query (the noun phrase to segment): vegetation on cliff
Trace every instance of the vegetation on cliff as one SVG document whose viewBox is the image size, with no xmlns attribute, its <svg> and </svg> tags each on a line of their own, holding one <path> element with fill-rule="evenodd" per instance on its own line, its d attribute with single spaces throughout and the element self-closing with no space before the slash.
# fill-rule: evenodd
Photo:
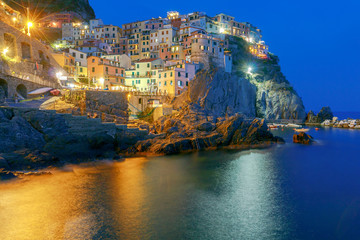
<svg viewBox="0 0 360 240">
<path fill-rule="evenodd" d="M 4 0 L 8 5 L 15 9 L 19 10 L 20 12 L 24 12 L 24 9 L 14 2 L 16 2 L 25 6 L 29 5 L 30 9 L 34 16 L 38 15 L 40 12 L 40 15 L 51 13 L 55 13 L 67 11 L 76 13 L 80 17 L 84 20 L 88 21 L 89 20 L 95 18 L 95 13 L 93 9 L 90 5 L 88 0 L 30 0 L 26 1 L 16 0 Z"/>
</svg>

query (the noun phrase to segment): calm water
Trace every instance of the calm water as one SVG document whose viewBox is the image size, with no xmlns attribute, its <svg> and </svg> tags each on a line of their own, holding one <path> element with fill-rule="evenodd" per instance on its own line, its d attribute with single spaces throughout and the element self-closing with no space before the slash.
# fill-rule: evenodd
<svg viewBox="0 0 360 240">
<path fill-rule="evenodd" d="M 94 167 L 67 167 L 68 171 L 57 172 L 52 176 L 37 177 L 28 181 L 0 184 L 0 239 L 209 239 L 360 239 L 360 131 L 335 129 L 323 130 L 310 132 L 318 140 L 318 144 L 311 146 L 295 145 L 291 143 L 265 150 L 249 151 L 238 153 L 210 152 L 168 157 L 129 159 L 120 163 L 107 163 Z M 287 142 L 291 142 L 291 132 L 276 132 L 286 137 Z"/>
</svg>

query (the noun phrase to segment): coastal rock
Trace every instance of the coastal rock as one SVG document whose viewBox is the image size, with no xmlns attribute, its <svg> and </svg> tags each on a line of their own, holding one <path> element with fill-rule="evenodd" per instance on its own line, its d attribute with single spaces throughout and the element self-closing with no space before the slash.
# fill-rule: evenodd
<svg viewBox="0 0 360 240">
<path fill-rule="evenodd" d="M 330 107 L 323 107 L 320 111 L 317 116 L 319 122 L 320 120 L 321 124 L 323 121 L 328 120 L 332 120 L 334 116 L 332 112 Z"/>
<path fill-rule="evenodd" d="M 8 163 L 5 158 L 4 159 L 1 155 L 0 158 L 0 169 L 9 169 L 10 167 L 8 164 Z"/>
<path fill-rule="evenodd" d="M 317 115 L 315 115 L 313 111 L 309 111 L 308 115 L 307 113 L 306 122 L 308 124 L 320 124 L 324 122 L 325 120 L 334 121 L 334 117 L 332 112 L 330 108 L 331 107 L 323 107 Z"/>
<path fill-rule="evenodd" d="M 22 115 L 32 126 L 34 128 L 38 131 L 43 134 L 46 140 L 49 141 L 51 140 L 60 134 L 64 134 L 68 133 L 68 127 L 66 123 L 64 118 L 60 115 L 56 114 L 51 114 L 47 112 L 43 111 L 30 111 L 28 112 L 27 112 Z"/>
<path fill-rule="evenodd" d="M 279 143 L 284 141 L 274 136 L 267 130 L 268 128 L 264 120 L 258 119 L 254 119 L 250 120 L 246 119 L 244 115 L 236 114 L 233 116 L 225 118 L 218 118 L 216 124 L 212 122 L 206 121 L 206 119 L 216 119 L 216 118 L 210 118 L 204 114 L 203 110 L 197 106 L 191 104 L 182 109 L 178 114 L 168 117 L 163 117 L 154 123 L 155 127 L 158 132 L 164 132 L 167 134 L 147 140 L 137 142 L 134 149 L 138 152 L 146 152 L 158 154 L 175 154 L 190 151 L 195 151 L 207 149 L 222 148 L 230 146 L 255 146 L 265 144 L 269 145 L 273 143 Z M 192 113 L 196 113 L 198 110 L 199 114 L 192 116 Z"/>
<path fill-rule="evenodd" d="M 7 162 L 9 166 L 8 170 L 9 169 L 14 170 L 30 170 L 53 165 L 57 163 L 58 159 L 50 154 L 40 150 L 26 149 L 23 149 L 7 153 L 3 153 L 2 156 Z"/>
<path fill-rule="evenodd" d="M 13 116 L 10 121 L 8 118 L 0 118 L 0 152 L 9 152 L 13 151 L 17 149 L 25 148 L 36 149 L 40 149 L 44 146 L 45 142 L 43 135 L 35 129 L 23 118 L 19 116 Z"/>
<path fill-rule="evenodd" d="M 314 142 L 313 137 L 307 134 L 302 132 L 303 133 L 295 134 L 293 136 L 293 142 L 296 143 L 308 145 Z"/>
<path fill-rule="evenodd" d="M 208 71 L 204 70 L 199 72 L 196 76 L 194 80 L 190 82 L 190 87 L 188 91 L 176 99 L 174 103 L 175 108 L 179 108 L 184 106 L 184 101 L 198 104 L 208 115 L 218 116 L 233 115 L 236 113 L 241 113 L 250 117 L 255 117 L 256 113 L 255 105 L 256 89 L 247 79 L 241 78 L 234 74 L 227 73 L 220 69 L 213 69 Z"/>
<path fill-rule="evenodd" d="M 214 130 L 215 129 L 215 125 L 213 123 L 209 122 L 205 122 L 203 123 L 202 123 L 197 126 L 197 130 L 201 131 L 210 132 Z"/>
<path fill-rule="evenodd" d="M 3 181 L 7 181 L 9 180 L 16 179 L 16 177 L 12 172 L 3 170 L 4 169 L 0 169 L 0 184 Z"/>
<path fill-rule="evenodd" d="M 91 156 L 90 150 L 90 146 L 86 137 L 83 137 L 70 134 L 64 134 L 56 137 L 45 145 L 44 150 L 49 153 L 62 159 L 70 158 L 73 159 L 82 158 Z"/>
</svg>

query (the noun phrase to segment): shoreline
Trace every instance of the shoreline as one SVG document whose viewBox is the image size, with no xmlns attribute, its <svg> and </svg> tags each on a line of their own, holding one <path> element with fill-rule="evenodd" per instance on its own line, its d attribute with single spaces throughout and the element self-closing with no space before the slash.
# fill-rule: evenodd
<svg viewBox="0 0 360 240">
<path fill-rule="evenodd" d="M 226 146 L 210 147 L 205 149 L 197 150 L 189 150 L 174 154 L 159 154 L 147 152 L 142 152 L 134 154 L 119 154 L 117 159 L 113 159 L 106 158 L 92 159 L 86 159 L 88 158 L 65 161 L 44 167 L 40 167 L 32 170 L 18 170 L 4 169 L 0 168 L 0 184 L 6 183 L 10 181 L 26 180 L 29 178 L 47 175 L 52 175 L 54 171 L 58 171 L 67 166 L 75 165 L 77 166 L 90 164 L 91 165 L 96 165 L 105 162 L 118 163 L 137 158 L 150 158 L 157 157 L 170 156 L 185 155 L 200 152 L 212 152 L 216 151 L 235 152 L 240 152 L 252 150 L 263 150 L 272 148 L 278 145 L 284 145 L 286 142 L 273 143 L 275 142 L 269 142 L 265 143 L 257 144 L 232 145 Z M 1 179 L 1 173 L 9 175 L 9 178 Z"/>
</svg>

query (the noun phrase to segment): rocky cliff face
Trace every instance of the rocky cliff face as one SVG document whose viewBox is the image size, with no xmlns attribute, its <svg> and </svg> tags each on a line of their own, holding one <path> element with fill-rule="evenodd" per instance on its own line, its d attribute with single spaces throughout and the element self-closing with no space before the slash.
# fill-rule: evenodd
<svg viewBox="0 0 360 240">
<path fill-rule="evenodd" d="M 240 38 L 234 37 L 230 37 L 229 40 L 233 58 L 233 73 L 231 74 L 238 76 L 239 79 L 244 78 L 250 81 L 250 83 L 256 87 L 256 116 L 268 119 L 305 119 L 306 115 L 304 106 L 302 100 L 282 73 L 279 64 L 279 59 L 274 55 L 270 55 L 270 59 L 263 60 L 256 58 L 248 52 L 249 46 L 247 42 Z M 248 73 L 248 68 L 251 67 L 251 73 Z"/>
<path fill-rule="evenodd" d="M 256 87 L 244 78 L 240 78 L 234 74 L 227 73 L 222 70 L 219 70 L 215 68 L 211 68 L 210 70 L 203 70 L 196 74 L 196 78 L 191 83 L 188 91 L 175 100 L 174 104 L 175 108 L 181 108 L 186 101 L 192 104 L 197 104 L 206 111 L 208 115 L 213 115 L 214 117 L 229 116 L 239 113 L 243 114 L 247 117 L 252 118 L 256 116 Z"/>
<path fill-rule="evenodd" d="M 189 90 L 173 102 L 176 109 L 184 105 L 184 101 L 197 104 L 213 115 L 218 116 L 230 116 L 240 112 L 248 117 L 258 117 L 268 119 L 299 119 L 304 120 L 306 115 L 303 103 L 301 99 L 281 72 L 277 57 L 272 54 L 270 59 L 264 60 L 258 59 L 249 53 L 249 46 L 247 42 L 240 38 L 234 37 L 229 37 L 230 49 L 232 53 L 233 61 L 233 69 L 232 73 L 225 73 L 223 70 L 213 67 L 207 70 L 203 70 L 197 73 L 196 77 L 190 84 Z M 247 72 L 249 67 L 253 68 L 250 75 Z"/>
<path fill-rule="evenodd" d="M 37 14 L 41 13 L 45 14 L 50 13 L 65 12 L 63 11 L 73 12 L 77 14 L 79 18 L 82 18 L 83 20 L 87 20 L 95 18 L 95 13 L 93 9 L 90 5 L 88 0 L 30 0 L 26 1 L 18 0 L 13 1 L 11 0 L 5 0 L 5 3 L 23 13 L 23 9 L 14 2 L 17 2 L 25 6 L 29 4 L 31 12 Z"/>
</svg>

